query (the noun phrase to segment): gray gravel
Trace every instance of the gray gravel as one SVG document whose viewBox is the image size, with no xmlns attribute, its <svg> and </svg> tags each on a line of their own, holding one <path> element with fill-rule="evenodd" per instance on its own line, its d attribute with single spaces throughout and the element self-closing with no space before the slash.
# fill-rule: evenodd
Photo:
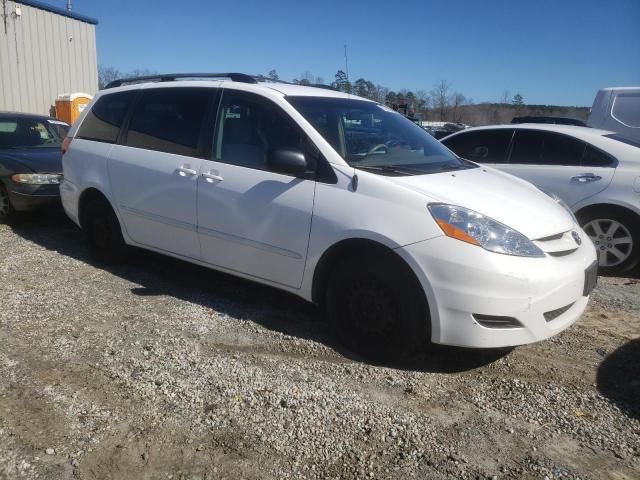
<svg viewBox="0 0 640 480">
<path fill-rule="evenodd" d="M 317 309 L 286 294 L 146 252 L 136 252 L 129 264 L 107 270 L 90 263 L 79 231 L 61 216 L 40 215 L 14 229 L 0 225 L 0 343 L 0 478 L 86 479 L 341 478 L 559 479 L 635 479 L 640 477 L 640 284 L 635 278 L 602 278 L 587 312 L 580 322 L 555 339 L 509 351 L 478 351 L 434 348 L 404 368 L 369 364 L 334 346 Z"/>
</svg>

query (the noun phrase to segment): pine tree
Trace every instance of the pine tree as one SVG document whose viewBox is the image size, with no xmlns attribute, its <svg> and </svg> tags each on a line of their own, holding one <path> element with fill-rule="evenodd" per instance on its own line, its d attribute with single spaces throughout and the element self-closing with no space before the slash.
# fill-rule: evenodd
<svg viewBox="0 0 640 480">
<path fill-rule="evenodd" d="M 520 107 L 524 105 L 524 102 L 523 97 L 521 94 L 517 93 L 513 98 L 512 100 L 512 104 L 518 107 Z"/>
</svg>

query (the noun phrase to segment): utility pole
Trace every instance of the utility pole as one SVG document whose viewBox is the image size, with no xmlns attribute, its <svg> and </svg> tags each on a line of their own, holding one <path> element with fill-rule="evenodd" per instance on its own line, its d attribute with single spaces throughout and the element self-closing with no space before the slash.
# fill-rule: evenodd
<svg viewBox="0 0 640 480">
<path fill-rule="evenodd" d="M 67 11 L 71 11 L 72 9 L 72 0 L 67 0 L 67 4 L 66 7 Z"/>
<path fill-rule="evenodd" d="M 347 51 L 347 46 L 348 45 L 344 44 L 344 48 L 345 64 L 345 71 L 347 79 L 348 81 L 349 79 L 348 58 Z"/>
</svg>

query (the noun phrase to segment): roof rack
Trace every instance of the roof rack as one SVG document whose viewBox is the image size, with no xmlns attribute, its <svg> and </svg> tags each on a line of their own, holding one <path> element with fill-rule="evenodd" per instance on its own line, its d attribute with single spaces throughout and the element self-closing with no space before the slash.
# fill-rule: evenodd
<svg viewBox="0 0 640 480">
<path fill-rule="evenodd" d="M 145 76 L 133 77 L 115 80 L 106 85 L 105 89 L 117 87 L 127 84 L 146 82 L 163 82 L 174 81 L 178 79 L 189 79 L 212 78 L 227 78 L 237 82 L 248 83 L 254 84 L 259 82 L 253 76 L 241 73 L 178 73 L 174 74 L 162 74 Z"/>
<path fill-rule="evenodd" d="M 293 85 L 293 83 L 279 79 L 276 79 L 262 75 L 257 75 L 252 77 L 258 82 L 271 83 L 275 83 Z"/>
<path fill-rule="evenodd" d="M 317 83 L 302 84 L 298 84 L 291 82 L 286 81 L 279 79 L 275 79 L 262 75 L 258 75 L 254 77 L 258 82 L 272 83 L 276 83 L 290 85 L 296 85 L 305 86 L 324 89 L 335 91 L 339 91 L 338 89 L 330 85 Z"/>
<path fill-rule="evenodd" d="M 336 88 L 330 85 L 325 84 L 321 84 L 315 83 L 317 84 L 311 84 L 307 86 L 318 88 L 335 91 L 341 91 Z"/>
</svg>

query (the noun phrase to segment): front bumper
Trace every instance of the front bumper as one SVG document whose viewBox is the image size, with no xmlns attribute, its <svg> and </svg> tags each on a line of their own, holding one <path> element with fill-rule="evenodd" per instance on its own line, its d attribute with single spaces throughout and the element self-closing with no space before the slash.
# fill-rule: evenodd
<svg viewBox="0 0 640 480">
<path fill-rule="evenodd" d="M 596 259 L 596 252 L 589 238 L 577 228 L 582 238 L 582 244 L 574 253 L 558 257 L 530 258 L 501 255 L 443 236 L 414 244 L 398 249 L 398 253 L 411 265 L 425 289 L 430 306 L 432 339 L 434 343 L 477 348 L 493 348 L 513 346 L 537 342 L 557 334 L 575 322 L 585 310 L 588 300 L 583 294 L 585 283 L 585 271 Z M 473 315 L 485 317 L 512 317 L 519 325 L 515 328 L 483 326 Z"/>
<path fill-rule="evenodd" d="M 51 207 L 58 207 L 61 205 L 60 200 L 60 190 L 59 185 L 41 185 L 19 184 L 11 182 L 7 189 L 12 206 L 17 211 L 28 211 Z"/>
</svg>

